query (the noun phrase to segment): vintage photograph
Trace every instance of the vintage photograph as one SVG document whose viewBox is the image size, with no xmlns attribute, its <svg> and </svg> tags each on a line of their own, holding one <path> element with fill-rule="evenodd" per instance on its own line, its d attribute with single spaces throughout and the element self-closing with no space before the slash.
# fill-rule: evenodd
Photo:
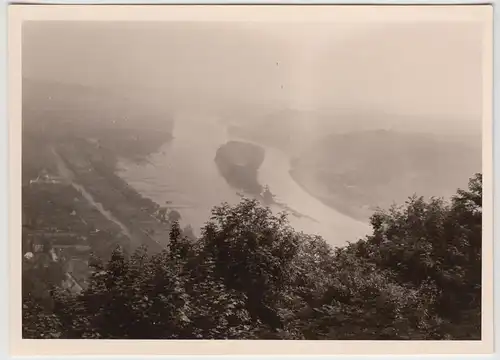
<svg viewBox="0 0 500 360">
<path fill-rule="evenodd" d="M 22 254 L 22 335 L 23 339 L 306 340 L 482 340 L 483 254 L 483 241 L 483 185 L 485 129 L 485 98 L 492 97 L 485 86 L 485 33 L 489 19 L 469 21 L 466 16 L 412 21 L 410 17 L 388 15 L 392 7 L 383 7 L 357 19 L 354 15 L 316 22 L 315 17 L 264 17 L 245 21 L 238 17 L 168 20 L 77 18 L 22 21 L 22 30 L 22 204 L 22 240 Z M 335 5 L 321 11 L 336 13 Z M 156 11 L 168 13 L 168 5 Z"/>
</svg>

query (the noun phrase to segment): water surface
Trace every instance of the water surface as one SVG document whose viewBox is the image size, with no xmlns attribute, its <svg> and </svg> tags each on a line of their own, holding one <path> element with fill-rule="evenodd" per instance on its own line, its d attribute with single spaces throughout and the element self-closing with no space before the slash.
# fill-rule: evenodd
<svg viewBox="0 0 500 360">
<path fill-rule="evenodd" d="M 200 227 L 208 220 L 212 207 L 224 201 L 234 204 L 240 201 L 238 190 L 230 187 L 220 174 L 214 161 L 217 149 L 228 141 L 237 139 L 229 136 L 225 127 L 215 118 L 209 118 L 194 114 L 178 114 L 175 118 L 174 137 L 172 141 L 163 145 L 157 153 L 151 155 L 145 164 L 137 164 L 122 160 L 119 164 L 119 174 L 134 188 L 143 195 L 162 205 L 168 201 L 170 207 L 178 210 L 182 217 L 181 223 L 191 225 L 198 235 Z M 290 164 L 288 156 L 280 150 L 260 145 L 265 148 L 265 159 L 259 170 L 258 179 L 262 185 L 268 185 L 275 196 L 277 202 L 305 216 L 289 215 L 290 222 L 296 230 L 323 236 L 327 242 L 335 246 L 344 244 L 348 241 L 354 242 L 369 232 L 369 228 L 367 224 L 351 218 L 325 205 L 302 189 L 289 174 Z M 280 205 L 274 205 L 270 207 L 275 213 L 285 210 Z"/>
</svg>

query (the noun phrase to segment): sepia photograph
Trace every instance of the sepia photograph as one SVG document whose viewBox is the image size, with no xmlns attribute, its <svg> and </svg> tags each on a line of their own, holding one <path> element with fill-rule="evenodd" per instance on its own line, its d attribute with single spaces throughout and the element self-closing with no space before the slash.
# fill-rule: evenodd
<svg viewBox="0 0 500 360">
<path fill-rule="evenodd" d="M 17 326 L 21 340 L 223 340 L 372 341 L 469 341 L 492 351 L 492 92 L 492 6 L 280 6 L 102 6 L 13 6 L 11 14 L 10 72 L 11 116 L 11 171 L 17 161 L 11 210 L 13 259 L 19 275 L 18 294 L 12 306 L 20 308 Z M 290 342 L 277 342 L 286 348 Z"/>
</svg>

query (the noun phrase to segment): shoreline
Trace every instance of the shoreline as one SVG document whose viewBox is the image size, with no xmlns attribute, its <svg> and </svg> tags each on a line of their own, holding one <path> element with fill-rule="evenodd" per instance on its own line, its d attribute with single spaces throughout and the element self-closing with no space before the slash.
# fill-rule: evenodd
<svg viewBox="0 0 500 360">
<path fill-rule="evenodd" d="M 312 197 L 316 199 L 322 203 L 326 206 L 336 211 L 357 221 L 369 224 L 370 218 L 371 216 L 361 215 L 362 210 L 358 211 L 349 209 L 352 207 L 340 205 L 338 202 L 328 199 L 313 192 L 309 188 L 305 183 L 300 180 L 300 175 L 297 174 L 297 169 L 290 168 L 289 173 L 294 182 L 303 190 Z M 370 213 L 373 214 L 373 211 Z"/>
<path fill-rule="evenodd" d="M 152 200 L 143 196 L 133 188 L 122 178 L 116 172 L 117 159 L 119 155 L 111 149 L 92 147 L 87 142 L 77 141 L 71 144 L 59 144 L 60 154 L 68 167 L 74 173 L 75 181 L 85 189 L 104 209 L 110 213 L 130 230 L 131 236 L 135 238 L 138 246 L 134 245 L 132 240 L 130 245 L 134 248 L 143 245 L 147 245 L 149 251 L 160 251 L 168 244 L 168 233 L 170 229 L 170 224 L 161 222 L 155 216 L 160 206 Z"/>
<path fill-rule="evenodd" d="M 308 215 L 302 213 L 283 202 L 276 201 L 275 197 L 276 195 L 268 188 L 270 198 L 267 198 L 262 195 L 268 185 L 260 182 L 258 174 L 263 162 L 265 161 L 266 152 L 271 146 L 251 141 L 241 138 L 231 138 L 219 148 L 218 152 L 227 147 L 231 143 L 242 143 L 255 146 L 258 151 L 263 151 L 263 158 L 259 163 L 258 167 L 246 170 L 250 171 L 252 179 L 245 181 L 251 185 L 249 186 L 245 186 L 231 178 L 231 171 L 224 171 L 220 163 L 222 160 L 218 160 L 218 156 L 215 157 L 215 161 L 219 171 L 227 183 L 237 191 L 237 195 L 241 197 L 240 192 L 244 193 L 257 199 L 264 206 L 269 207 L 273 205 L 280 208 L 290 216 L 298 218 L 306 218 L 312 221 L 316 222 L 318 221 Z M 223 166 L 236 169 L 240 166 L 239 165 L 233 164 L 226 164 Z"/>
<path fill-rule="evenodd" d="M 369 216 L 362 215 L 354 210 L 350 210 L 347 206 L 342 206 L 336 202 L 334 203 L 312 192 L 298 177 L 295 173 L 297 170 L 292 167 L 292 163 L 293 159 L 291 155 L 288 155 L 286 151 L 278 147 L 265 144 L 265 143 L 254 140 L 241 135 L 236 135 L 232 134 L 228 141 L 237 141 L 244 142 L 262 147 L 265 151 L 269 148 L 282 152 L 288 157 L 288 173 L 291 179 L 303 190 L 310 196 L 329 208 L 338 212 L 343 215 L 351 218 L 354 220 L 369 224 L 370 218 L 374 211 L 371 211 Z M 289 212 L 293 216 L 303 217 L 315 220 L 309 216 L 301 213 L 301 212 L 291 208 L 285 203 L 278 203 L 274 202 L 274 204 Z M 265 183 L 260 185 L 265 186 Z"/>
</svg>

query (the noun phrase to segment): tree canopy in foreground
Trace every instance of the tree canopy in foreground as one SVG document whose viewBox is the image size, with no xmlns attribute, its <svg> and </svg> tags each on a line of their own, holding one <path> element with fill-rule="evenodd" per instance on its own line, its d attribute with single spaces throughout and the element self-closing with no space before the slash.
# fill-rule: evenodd
<svg viewBox="0 0 500 360">
<path fill-rule="evenodd" d="M 471 340 L 481 338 L 481 250 L 482 228 L 482 177 L 479 173 L 469 181 L 468 190 L 460 190 L 448 201 L 437 198 L 410 197 L 403 205 L 378 211 L 371 217 L 372 235 L 341 248 L 332 248 L 321 238 L 300 233 L 291 228 L 285 215 L 276 216 L 256 201 L 245 199 L 235 206 L 224 204 L 213 209 L 212 215 L 197 240 L 184 235 L 176 222 L 172 228 L 168 249 L 150 257 L 142 247 L 130 255 L 117 248 L 108 262 L 94 261 L 88 288 L 78 295 L 72 295 L 54 285 L 50 306 L 33 295 L 33 283 L 23 279 L 23 338 L 180 339 L 322 339 L 345 340 L 420 339 L 448 339 Z"/>
</svg>

